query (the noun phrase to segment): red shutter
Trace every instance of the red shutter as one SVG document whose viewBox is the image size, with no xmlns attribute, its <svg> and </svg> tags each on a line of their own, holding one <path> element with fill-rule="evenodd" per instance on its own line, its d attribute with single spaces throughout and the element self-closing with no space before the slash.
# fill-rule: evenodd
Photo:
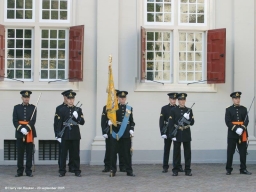
<svg viewBox="0 0 256 192">
<path fill-rule="evenodd" d="M 222 29 L 208 30 L 207 41 L 207 80 L 208 84 L 219 83 L 225 83 L 225 71 L 226 51 L 226 28 Z"/>
<path fill-rule="evenodd" d="M 5 66 L 5 29 L 3 25 L 0 25 L 0 81 L 3 81 L 4 80 Z"/>
<path fill-rule="evenodd" d="M 146 69 L 145 53 L 146 51 L 146 33 L 145 28 L 141 27 L 141 81 L 145 81 L 146 73 L 145 69 Z"/>
<path fill-rule="evenodd" d="M 84 32 L 84 25 L 80 25 L 82 26 L 74 26 L 70 28 L 69 35 L 69 81 L 72 82 L 83 81 L 83 52 Z"/>
</svg>

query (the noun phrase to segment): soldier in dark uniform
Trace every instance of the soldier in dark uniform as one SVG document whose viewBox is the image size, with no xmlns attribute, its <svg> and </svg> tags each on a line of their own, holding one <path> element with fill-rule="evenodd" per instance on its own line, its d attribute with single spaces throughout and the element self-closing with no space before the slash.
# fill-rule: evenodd
<svg viewBox="0 0 256 192">
<path fill-rule="evenodd" d="M 227 152 L 226 175 L 231 175 L 233 168 L 232 169 L 233 155 L 234 155 L 236 146 L 237 146 L 240 156 L 240 174 L 244 174 L 251 175 L 251 173 L 247 171 L 246 166 L 247 141 L 248 135 L 247 128 L 249 121 L 247 114 L 247 110 L 245 106 L 240 105 L 240 97 L 242 93 L 240 92 L 234 92 L 229 95 L 232 97 L 233 105 L 229 106 L 231 107 L 226 108 L 225 119 L 226 124 L 228 128 L 228 139 L 227 137 L 228 143 Z"/>
<path fill-rule="evenodd" d="M 126 95 L 129 93 L 126 91 L 118 91 L 117 94 L 119 102 L 118 106 L 119 108 L 116 112 L 117 123 L 117 127 L 113 126 L 112 126 L 114 133 L 118 133 L 121 128 L 121 125 L 124 119 L 129 116 L 128 122 L 125 126 L 125 130 L 123 136 L 120 138 L 117 137 L 113 138 L 113 134 L 110 138 L 111 138 L 111 175 L 115 177 L 116 169 L 116 164 L 117 158 L 116 156 L 118 152 L 118 151 L 119 144 L 123 152 L 126 171 L 127 172 L 127 176 L 135 176 L 133 173 L 132 164 L 131 147 L 131 137 L 133 137 L 134 133 L 134 128 L 135 124 L 133 118 L 133 109 L 129 110 L 128 110 L 125 101 L 126 103 Z M 109 119 L 108 125 L 112 125 L 112 123 Z"/>
<path fill-rule="evenodd" d="M 171 136 L 170 138 L 170 133 L 168 128 L 168 124 L 170 115 L 170 112 L 172 108 L 177 107 L 176 103 L 177 95 L 179 93 L 169 93 L 167 94 L 169 97 L 169 104 L 164 106 L 161 108 L 161 112 L 159 120 L 159 124 L 161 136 L 164 140 L 164 146 L 163 165 L 163 170 L 162 172 L 164 173 L 168 172 L 169 164 L 169 157 L 172 140 Z M 179 172 L 183 172 L 182 165 L 181 167 L 181 162 L 179 162 L 180 165 Z"/>
<path fill-rule="evenodd" d="M 104 106 L 101 118 L 101 124 L 103 137 L 105 138 L 105 145 L 106 147 L 104 161 L 104 170 L 103 168 L 102 172 L 109 172 L 110 170 L 111 165 L 110 164 L 110 156 L 111 146 L 110 141 L 111 141 L 109 128 L 108 121 L 109 120 L 107 116 L 106 106 Z M 126 172 L 125 165 L 124 166 L 124 161 L 121 148 L 120 149 L 120 144 L 118 148 L 119 166 L 120 172 Z M 116 90 L 116 94 L 118 91 L 119 90 Z"/>
<path fill-rule="evenodd" d="M 180 158 L 181 154 L 181 143 L 183 143 L 184 150 L 185 168 L 185 175 L 188 176 L 192 176 L 191 169 L 191 139 L 192 141 L 190 128 L 194 123 L 194 119 L 192 110 L 188 113 L 186 112 L 190 109 L 185 106 L 185 105 L 187 94 L 185 93 L 179 93 L 178 96 L 178 100 L 179 106 L 177 107 L 172 109 L 170 115 L 169 127 L 172 133 L 176 126 L 178 128 L 176 137 L 173 137 L 172 140 L 174 141 L 173 162 L 173 176 L 178 176 Z M 182 126 L 178 124 L 178 122 L 182 117 L 186 117 L 186 121 Z"/>
<path fill-rule="evenodd" d="M 61 154 L 60 163 L 59 176 L 61 177 L 65 176 L 66 170 L 66 164 L 67 152 L 68 150 L 72 151 L 73 159 L 73 165 L 75 176 L 80 177 L 81 177 L 80 162 L 80 138 L 81 140 L 80 129 L 78 125 L 78 124 L 82 125 L 85 123 L 82 111 L 82 109 L 74 106 L 74 100 L 76 93 L 71 91 L 65 94 L 67 98 L 67 105 L 63 106 L 59 111 L 59 114 L 56 114 L 60 117 L 57 130 L 57 135 L 58 135 L 60 131 L 66 127 L 63 135 L 62 138 L 58 138 L 58 139 L 61 143 Z M 71 118 L 71 122 L 67 121 Z"/>
<path fill-rule="evenodd" d="M 56 107 L 55 115 L 54 120 L 54 127 L 55 137 L 58 141 L 57 128 L 58 129 L 59 118 L 58 113 L 59 115 L 59 111 L 63 106 L 67 105 L 67 97 L 64 95 L 69 92 L 74 90 L 70 89 L 68 90 L 67 90 L 61 93 L 63 96 L 64 101 L 63 102 L 62 104 Z M 73 161 L 72 152 L 73 151 L 69 150 L 69 162 L 68 164 L 69 168 L 69 172 L 70 172 L 74 173 L 73 168 Z M 59 149 L 58 164 L 60 168 L 60 164 L 61 148 L 61 143 L 59 143 Z"/>
<path fill-rule="evenodd" d="M 22 104 L 17 104 L 19 105 L 14 106 L 13 115 L 13 124 L 16 130 L 15 136 L 17 140 L 17 149 L 18 153 L 17 164 L 18 170 L 17 168 L 17 173 L 14 177 L 19 177 L 23 175 L 24 167 L 24 150 L 26 150 L 26 166 L 25 171 L 27 176 L 32 177 L 33 177 L 32 170 L 31 171 L 32 165 L 33 145 L 34 137 L 36 137 L 35 123 L 36 121 L 36 113 L 35 106 L 31 104 L 29 104 L 30 96 L 33 92 L 26 90 L 19 92 L 22 96 Z"/>
</svg>

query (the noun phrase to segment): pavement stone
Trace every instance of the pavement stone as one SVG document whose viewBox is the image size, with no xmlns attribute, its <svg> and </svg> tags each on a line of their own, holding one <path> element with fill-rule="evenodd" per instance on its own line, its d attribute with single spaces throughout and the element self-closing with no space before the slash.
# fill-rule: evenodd
<svg viewBox="0 0 256 192">
<path fill-rule="evenodd" d="M 73 173 L 67 172 L 65 177 L 58 177 L 58 165 L 40 165 L 36 166 L 36 170 L 32 178 L 25 176 L 17 178 L 13 176 L 16 174 L 16 166 L 12 166 L 0 165 L 0 191 L 6 192 L 11 191 L 26 191 L 69 192 L 78 192 L 82 191 L 91 192 L 104 192 L 108 191 L 115 192 L 123 191 L 136 192 L 164 192 L 166 191 L 177 192 L 236 192 L 246 191 L 247 192 L 256 192 L 256 165 L 248 165 L 246 169 L 254 174 L 250 175 L 241 175 L 239 172 L 239 165 L 233 165 L 234 170 L 230 176 L 226 176 L 225 164 L 193 164 L 191 165 L 193 176 L 191 177 L 185 176 L 185 173 L 181 173 L 176 177 L 172 176 L 171 167 L 168 173 L 162 173 L 162 165 L 156 164 L 149 165 L 147 164 L 133 165 L 133 167 L 136 177 L 130 177 L 126 176 L 126 173 L 118 172 L 115 177 L 109 177 L 109 173 L 102 173 L 103 166 L 99 166 L 81 165 L 82 174 L 82 178 L 75 177 Z"/>
</svg>

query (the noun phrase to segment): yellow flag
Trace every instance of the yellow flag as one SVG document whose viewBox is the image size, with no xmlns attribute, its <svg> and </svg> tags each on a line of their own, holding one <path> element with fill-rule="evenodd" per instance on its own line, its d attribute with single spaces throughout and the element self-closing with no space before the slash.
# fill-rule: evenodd
<svg viewBox="0 0 256 192">
<path fill-rule="evenodd" d="M 118 103 L 115 89 L 114 84 L 114 82 L 112 70 L 112 66 L 110 63 L 109 67 L 109 71 L 108 84 L 107 92 L 108 94 L 106 107 L 108 120 L 109 118 L 115 127 L 116 125 L 117 127 L 116 116 L 116 112 L 118 109 Z"/>
</svg>

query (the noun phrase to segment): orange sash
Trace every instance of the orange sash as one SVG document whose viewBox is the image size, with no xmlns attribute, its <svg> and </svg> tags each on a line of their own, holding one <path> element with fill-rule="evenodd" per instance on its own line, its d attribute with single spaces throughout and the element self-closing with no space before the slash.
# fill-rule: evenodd
<svg viewBox="0 0 256 192">
<path fill-rule="evenodd" d="M 28 143 L 33 142 L 33 137 L 32 130 L 30 130 L 26 136 L 26 142 Z M 19 124 L 24 125 L 26 125 L 30 122 L 26 121 L 19 121 Z"/>
<path fill-rule="evenodd" d="M 246 142 L 247 140 L 247 136 L 246 131 L 243 131 L 242 136 L 241 134 L 242 142 Z M 243 122 L 232 122 L 232 124 L 237 125 L 243 125 Z"/>
</svg>

